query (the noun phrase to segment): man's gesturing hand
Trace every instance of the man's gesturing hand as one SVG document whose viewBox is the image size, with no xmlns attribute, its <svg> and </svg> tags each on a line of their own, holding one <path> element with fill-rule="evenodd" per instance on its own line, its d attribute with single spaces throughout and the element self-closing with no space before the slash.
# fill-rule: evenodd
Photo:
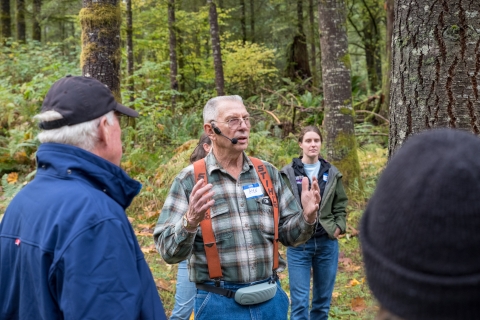
<svg viewBox="0 0 480 320">
<path fill-rule="evenodd" d="M 196 227 L 205 217 L 205 214 L 208 209 L 213 206 L 215 201 L 212 198 L 215 192 L 211 191 L 213 184 L 206 184 L 204 179 L 200 179 L 193 188 L 190 196 L 189 207 L 188 211 L 185 216 L 190 226 L 195 226 L 195 228 L 190 230 L 194 231 Z"/>
<path fill-rule="evenodd" d="M 321 198 L 320 194 L 320 190 L 317 179 L 316 177 L 313 177 L 313 183 L 309 191 L 309 181 L 307 177 L 303 177 L 302 182 L 302 191 L 301 200 L 303 208 L 303 212 L 305 220 L 309 223 L 315 222 L 319 205 Z"/>
</svg>

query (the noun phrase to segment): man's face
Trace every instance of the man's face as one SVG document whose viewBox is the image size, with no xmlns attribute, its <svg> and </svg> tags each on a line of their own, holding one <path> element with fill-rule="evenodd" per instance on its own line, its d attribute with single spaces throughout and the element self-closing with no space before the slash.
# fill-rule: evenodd
<svg viewBox="0 0 480 320">
<path fill-rule="evenodd" d="M 226 138 L 217 135 L 216 142 L 217 147 L 227 149 L 239 151 L 244 151 L 248 147 L 250 127 L 249 114 L 243 104 L 237 101 L 221 101 L 218 107 L 218 115 L 216 120 L 214 123 L 221 131 L 224 135 L 231 139 L 236 138 L 238 142 L 234 144 Z"/>
</svg>

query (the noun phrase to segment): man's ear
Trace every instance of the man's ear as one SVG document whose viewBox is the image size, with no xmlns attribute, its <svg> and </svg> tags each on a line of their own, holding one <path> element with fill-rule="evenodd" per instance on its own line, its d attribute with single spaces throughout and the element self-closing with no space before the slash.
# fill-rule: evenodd
<svg viewBox="0 0 480 320">
<path fill-rule="evenodd" d="M 98 135 L 99 143 L 107 143 L 109 140 L 109 125 L 106 117 L 105 116 L 101 118 L 98 127 Z"/>
<path fill-rule="evenodd" d="M 209 137 L 212 141 L 216 139 L 216 136 L 213 130 L 212 126 L 213 125 L 209 123 L 205 123 L 204 126 L 204 130 L 205 132 Z"/>
</svg>

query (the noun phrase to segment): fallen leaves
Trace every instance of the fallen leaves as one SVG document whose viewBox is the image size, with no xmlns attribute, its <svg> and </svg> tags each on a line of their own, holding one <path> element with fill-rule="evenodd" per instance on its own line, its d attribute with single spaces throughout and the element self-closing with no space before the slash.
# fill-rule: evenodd
<svg viewBox="0 0 480 320">
<path fill-rule="evenodd" d="M 367 306 L 364 299 L 359 297 L 357 297 L 351 300 L 351 309 L 356 312 L 360 312 L 366 309 Z"/>
<path fill-rule="evenodd" d="M 159 289 L 167 291 L 172 292 L 172 290 L 171 283 L 170 283 L 163 279 L 159 278 L 155 279 L 155 281 L 156 285 L 158 290 Z"/>
<path fill-rule="evenodd" d="M 144 254 L 155 253 L 157 252 L 155 245 L 156 244 L 151 244 L 151 245 L 144 247 L 141 248 L 141 250 Z"/>
<path fill-rule="evenodd" d="M 13 184 L 17 182 L 18 180 L 18 173 L 16 172 L 12 172 L 7 175 L 7 181 L 9 184 Z"/>
</svg>

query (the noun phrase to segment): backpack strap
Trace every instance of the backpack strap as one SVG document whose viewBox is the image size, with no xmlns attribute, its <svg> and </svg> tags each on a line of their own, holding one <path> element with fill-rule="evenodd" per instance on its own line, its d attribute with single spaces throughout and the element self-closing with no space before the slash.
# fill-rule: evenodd
<svg viewBox="0 0 480 320">
<path fill-rule="evenodd" d="M 273 270 L 275 273 L 278 268 L 279 261 L 278 252 L 278 244 L 279 240 L 278 236 L 279 218 L 279 209 L 277 197 L 274 188 L 271 178 L 265 166 L 261 160 L 253 157 L 249 157 L 255 168 L 264 188 L 268 195 L 271 201 L 273 206 L 274 216 L 274 226 L 273 257 Z"/>
<path fill-rule="evenodd" d="M 273 253 L 273 267 L 272 269 L 275 275 L 279 265 L 278 248 L 278 241 L 279 209 L 277 198 L 271 178 L 265 166 L 261 160 L 253 157 L 249 157 L 255 168 L 264 188 L 272 202 L 274 214 L 274 230 Z M 210 207 L 205 214 L 205 219 L 200 224 L 202 232 L 209 274 L 211 279 L 218 279 L 223 277 L 218 250 L 211 222 Z M 202 179 L 207 182 L 206 166 L 204 158 L 193 163 L 195 182 L 197 182 Z"/>
<path fill-rule="evenodd" d="M 222 274 L 220 260 L 215 238 L 212 227 L 210 208 L 206 212 L 204 220 L 202 220 L 200 224 L 202 232 L 205 252 L 206 252 L 207 263 L 210 277 L 212 279 L 222 278 L 224 276 Z M 193 163 L 194 171 L 195 183 L 203 178 L 205 182 L 208 182 L 207 177 L 205 159 L 201 159 Z"/>
</svg>

